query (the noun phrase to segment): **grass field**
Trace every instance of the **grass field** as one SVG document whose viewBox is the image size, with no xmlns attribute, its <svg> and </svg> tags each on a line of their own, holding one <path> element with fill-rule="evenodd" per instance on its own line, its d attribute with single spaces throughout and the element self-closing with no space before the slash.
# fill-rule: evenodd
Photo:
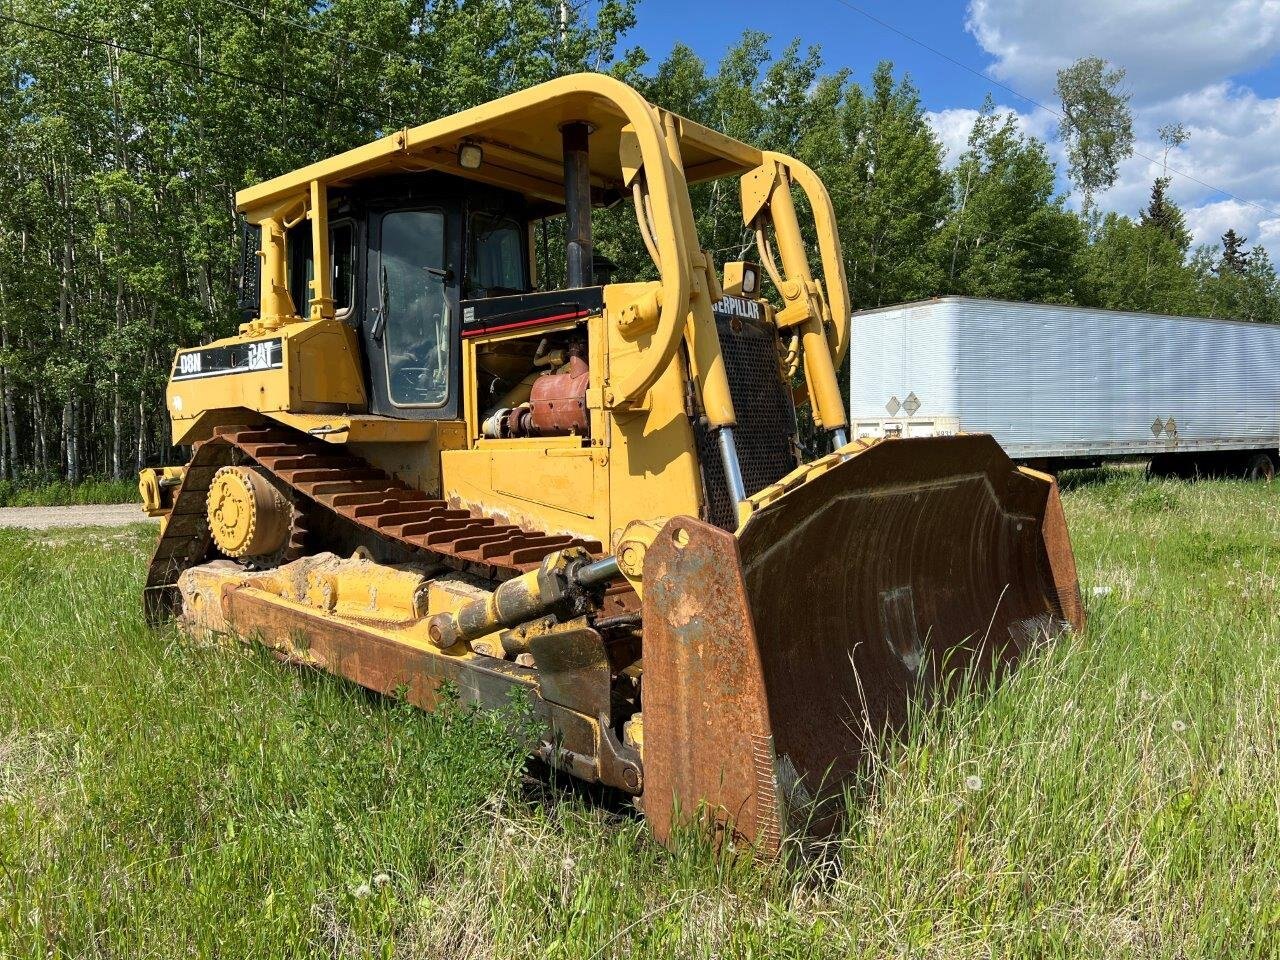
<svg viewBox="0 0 1280 960">
<path fill-rule="evenodd" d="M 322 675 L 285 667 L 250 649 L 204 646 L 143 628 L 137 599 L 150 530 L 75 535 L 0 533 L 0 956 L 11 957 L 779 957 L 1268 957 L 1280 955 L 1280 567 L 1280 485 L 1148 483 L 1126 474 L 1083 478 L 1065 496 L 1091 615 L 1090 629 L 1047 650 L 996 691 L 919 718 L 907 741 L 888 752 L 830 871 L 719 859 L 691 844 L 672 855 L 649 840 L 640 820 L 583 792 L 527 778 L 495 719 L 455 710 L 428 718 Z"/>
<path fill-rule="evenodd" d="M 17 484 L 8 480 L 0 480 L 0 507 L 44 507 L 70 505 L 130 503 L 139 501 L 138 483 L 136 478 L 119 480 L 89 478 L 74 485 L 61 480 L 28 484 Z"/>
</svg>

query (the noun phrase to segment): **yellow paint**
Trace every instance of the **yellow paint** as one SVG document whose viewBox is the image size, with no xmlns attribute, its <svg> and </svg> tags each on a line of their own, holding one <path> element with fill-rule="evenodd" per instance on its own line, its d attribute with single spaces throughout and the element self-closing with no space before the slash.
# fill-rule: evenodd
<svg viewBox="0 0 1280 960">
<path fill-rule="evenodd" d="M 248 221 L 260 226 L 261 247 L 258 252 L 261 264 L 260 318 L 255 322 L 258 333 L 269 331 L 300 320 L 297 309 L 288 290 L 287 266 L 286 230 L 304 216 L 308 198 L 298 194 L 280 197 L 276 202 L 246 212 Z"/>
<path fill-rule="evenodd" d="M 171 383 L 168 396 L 176 443 L 205 439 L 219 423 L 276 420 L 334 443 L 348 443 L 363 457 L 414 487 L 532 529 L 590 537 L 612 548 L 630 523 L 681 514 L 700 515 L 704 498 L 691 416 L 705 416 L 712 427 L 733 425 L 736 420 L 711 306 L 723 294 L 719 274 L 696 234 L 687 184 L 716 177 L 740 175 L 744 224 L 776 242 L 781 267 L 766 242 L 760 263 L 774 280 L 785 306 L 776 314 L 765 304 L 764 317 L 783 330 L 781 368 L 803 367 L 816 420 L 828 429 L 845 423 L 834 365 L 848 345 L 849 301 L 829 194 L 810 169 L 792 158 L 750 147 L 648 103 L 633 89 L 606 75 L 565 76 L 468 111 L 406 130 L 239 192 L 237 202 L 250 221 L 263 225 L 262 317 L 218 346 L 281 337 L 284 361 L 280 369 Z M 407 170 L 438 170 L 520 191 L 531 201 L 563 203 L 560 127 L 568 118 L 592 124 L 590 171 L 594 187 L 634 198 L 641 235 L 659 273 L 657 282 L 610 284 L 601 314 L 540 329 L 469 338 L 460 344 L 463 392 L 456 421 L 403 421 L 370 415 L 359 340 L 352 329 L 333 319 L 327 235 L 328 189 Z M 585 325 L 591 376 L 587 393 L 590 436 L 494 440 L 480 437 L 481 420 L 498 398 L 477 395 L 482 366 L 514 384 L 503 401 L 518 405 L 533 382 L 510 344 Z M 286 290 L 286 229 L 309 217 L 316 266 L 307 319 L 301 319 Z M 462 170 L 455 158 L 463 141 L 481 146 L 485 159 L 477 171 Z M 778 497 L 821 466 L 813 464 L 761 495 Z M 821 281 L 811 274 L 804 236 L 816 236 Z M 792 187 L 804 193 L 813 223 L 799 222 Z M 726 284 L 740 284 L 742 267 L 726 272 Z M 755 508 L 750 500 L 739 507 L 744 519 Z"/>
<path fill-rule="evenodd" d="M 450 428 L 461 425 L 453 421 L 418 421 L 402 420 L 370 414 L 311 414 L 286 411 L 269 411 L 267 416 L 286 425 L 334 444 L 359 444 L 363 443 L 414 444 L 431 442 L 439 434 L 448 432 Z"/>
<path fill-rule="evenodd" d="M 182 466 L 168 466 L 157 468 L 146 468 L 139 472 L 139 489 L 143 512 L 150 517 L 164 516 L 171 509 L 173 492 L 183 479 L 186 468 Z"/>
<path fill-rule="evenodd" d="M 286 337 L 286 349 L 291 359 L 287 366 L 290 371 L 291 401 L 290 409 L 301 409 L 339 406 L 345 409 L 366 409 L 367 401 L 359 359 L 359 351 L 355 331 L 345 323 L 329 320 L 304 325 Z"/>
<path fill-rule="evenodd" d="M 312 233 L 313 278 L 310 282 L 313 294 L 310 304 L 310 320 L 333 319 L 335 306 L 332 294 L 332 268 L 329 244 L 327 187 L 322 181 L 314 180 L 309 185 L 310 191 L 308 216 L 311 221 Z"/>
<path fill-rule="evenodd" d="M 781 158 L 770 155 L 764 165 L 774 167 L 773 175 L 750 179 L 750 185 L 743 184 L 744 216 L 751 214 L 758 224 L 766 209 L 771 219 L 786 279 L 779 286 L 786 305 L 776 318 L 779 327 L 797 327 L 803 349 L 803 364 L 815 423 L 826 430 L 847 427 L 847 419 L 834 365 L 835 360 L 827 332 L 829 313 L 817 284 L 812 279 L 802 233 L 793 199 L 791 174 Z M 768 186 L 767 196 L 761 207 L 759 195 L 766 182 Z"/>
<path fill-rule="evenodd" d="M 246 332 L 200 347 L 176 352 L 173 371 L 179 371 L 182 356 L 223 347 L 241 347 L 281 339 L 282 366 L 276 369 L 250 370 L 194 379 L 171 379 L 166 392 L 175 445 L 208 438 L 200 424 L 203 414 L 218 411 L 250 411 L 263 414 L 362 413 L 367 407 L 355 332 L 342 322 L 333 319 L 292 323 L 267 334 Z"/>
</svg>

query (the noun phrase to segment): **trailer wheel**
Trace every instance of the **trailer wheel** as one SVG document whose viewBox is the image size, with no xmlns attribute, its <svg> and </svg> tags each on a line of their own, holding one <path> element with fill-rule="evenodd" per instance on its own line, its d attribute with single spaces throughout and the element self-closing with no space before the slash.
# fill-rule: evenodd
<svg viewBox="0 0 1280 960">
<path fill-rule="evenodd" d="M 1197 476 L 1197 465 L 1193 459 L 1185 454 L 1156 454 L 1151 459 L 1148 466 L 1147 475 L 1149 479 L 1191 479 Z"/>
<path fill-rule="evenodd" d="M 1267 453 L 1257 453 L 1246 457 L 1244 473 L 1245 478 L 1253 481 L 1270 482 L 1274 480 L 1276 472 L 1275 463 L 1271 455 Z"/>
</svg>

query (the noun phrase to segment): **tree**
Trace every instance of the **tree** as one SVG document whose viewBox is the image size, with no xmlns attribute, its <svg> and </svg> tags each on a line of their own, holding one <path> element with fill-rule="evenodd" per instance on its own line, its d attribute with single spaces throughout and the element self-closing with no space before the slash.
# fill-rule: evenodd
<svg viewBox="0 0 1280 960">
<path fill-rule="evenodd" d="M 1222 252 L 1217 271 L 1221 274 L 1231 273 L 1239 275 L 1244 273 L 1249 261 L 1249 253 L 1244 252 L 1244 246 L 1247 242 L 1247 238 L 1238 235 L 1233 228 L 1229 228 L 1227 232 L 1222 235 Z"/>
<path fill-rule="evenodd" d="M 1192 314 L 1198 312 L 1200 301 L 1195 275 L 1184 263 L 1184 251 L 1163 229 L 1153 223 L 1137 223 L 1128 217 L 1111 212 L 1103 218 L 1092 242 L 1082 256 L 1081 303 L 1108 309 L 1174 314 Z"/>
<path fill-rule="evenodd" d="M 1148 205 L 1141 213 L 1141 223 L 1162 231 L 1185 254 L 1190 244 L 1191 235 L 1185 224 L 1185 219 L 1179 207 L 1168 198 L 1167 192 L 1170 182 L 1168 177 L 1159 177 L 1154 181 Z"/>
<path fill-rule="evenodd" d="M 1108 68 L 1107 62 L 1098 57 L 1085 57 L 1058 71 L 1056 89 L 1061 106 L 1059 134 L 1067 149 L 1070 177 L 1082 194 L 1084 212 L 1087 220 L 1092 210 L 1095 195 L 1115 184 L 1120 163 L 1132 154 L 1133 142 L 1132 117 L 1129 105 L 1130 95 L 1120 88 L 1126 73 L 1122 68 Z"/>
<path fill-rule="evenodd" d="M 1168 177 L 1168 157 L 1170 152 L 1189 141 L 1191 134 L 1180 121 L 1162 125 L 1158 129 L 1158 138 L 1164 146 L 1162 157 L 1162 176 Z"/>
<path fill-rule="evenodd" d="M 168 455 L 168 422 L 161 396 L 173 350 L 234 332 L 235 190 L 366 141 L 388 130 L 431 119 L 568 71 L 632 67 L 636 57 L 615 58 L 621 37 L 634 22 L 633 0 L 605 0 L 590 7 L 592 18 L 552 0 L 473 0 L 424 5 L 406 0 L 277 0 L 251 8 L 209 0 L 152 0 L 143 15 L 123 0 L 93 0 L 69 5 L 43 0 L 14 0 L 0 34 L 7 79 L 0 87 L 0 118 L 12 167 L 0 193 L 0 475 L 125 473 L 149 457 Z"/>
<path fill-rule="evenodd" d="M 895 81 L 891 63 L 882 62 L 872 76 L 870 91 L 851 86 L 840 114 L 841 158 L 832 158 L 823 169 L 837 209 L 853 303 L 861 306 L 875 306 L 924 298 L 942 292 L 946 277 L 936 234 L 950 210 L 950 185 L 942 165 L 943 149 L 925 118 L 918 91 L 907 76 Z"/>
<path fill-rule="evenodd" d="M 971 130 L 967 149 L 952 172 L 953 207 L 936 240 L 946 261 L 946 289 L 952 293 L 1036 302 L 1073 302 L 1076 262 L 1085 240 L 1081 220 L 1065 209 L 1063 197 L 1054 195 L 1055 171 L 1042 143 L 1019 132 L 1013 115 L 996 113 L 993 101 L 989 97 Z"/>
</svg>

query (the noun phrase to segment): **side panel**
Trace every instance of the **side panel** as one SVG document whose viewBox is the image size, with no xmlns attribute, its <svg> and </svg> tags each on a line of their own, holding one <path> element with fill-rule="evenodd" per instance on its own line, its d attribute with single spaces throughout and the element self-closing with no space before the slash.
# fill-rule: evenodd
<svg viewBox="0 0 1280 960">
<path fill-rule="evenodd" d="M 702 483 L 693 431 L 685 407 L 685 367 L 682 353 L 678 353 L 676 361 L 661 374 L 640 410 L 608 413 L 600 409 L 598 417 L 593 417 L 593 428 L 608 448 L 609 499 L 611 514 L 611 544 L 632 520 L 683 515 L 700 516 L 702 500 Z M 620 334 L 614 319 L 622 308 L 651 285 L 644 284 L 620 284 L 606 287 L 606 312 L 598 327 L 599 335 L 593 337 L 593 367 L 604 370 L 610 384 L 620 382 L 637 363 L 637 344 L 645 344 L 648 334 L 642 334 L 637 341 L 629 341 Z M 591 400 L 593 406 L 604 406 L 598 390 Z"/>
<path fill-rule="evenodd" d="M 605 314 L 571 319 L 532 330 L 509 330 L 476 308 L 464 339 L 464 367 L 469 382 L 475 379 L 475 350 L 484 343 L 519 337 L 535 337 L 585 324 L 591 376 L 587 397 L 590 438 L 562 437 L 475 440 L 481 413 L 471 397 L 466 410 L 471 449 L 443 452 L 442 461 L 444 497 L 550 533 L 566 532 L 612 544 L 631 520 L 701 513 L 701 481 L 693 432 L 685 409 L 684 366 L 679 360 L 662 373 L 639 410 L 611 412 L 604 410 L 603 391 L 633 368 L 646 335 L 633 342 L 621 337 L 611 317 L 652 286 L 648 284 L 621 284 L 604 287 Z M 581 308 L 577 301 L 566 305 Z"/>
<path fill-rule="evenodd" d="M 445 498 L 452 503 L 474 509 L 486 515 L 555 534 L 565 533 L 606 542 L 608 525 L 606 476 L 598 465 L 599 454 L 590 448 L 582 447 L 575 438 L 547 438 L 540 440 L 488 441 L 471 450 L 444 451 L 441 458 Z"/>
<path fill-rule="evenodd" d="M 956 419 L 960 430 L 992 433 L 1013 456 L 1026 457 L 1139 454 L 1196 450 L 1277 447 L 1280 430 L 1280 383 L 1273 374 L 1280 361 L 1280 329 L 1261 324 L 945 297 L 935 301 L 855 314 L 850 370 L 853 420 L 911 431 L 913 426 L 940 418 Z M 894 397 L 901 406 L 914 393 L 919 409 L 890 411 Z"/>
<path fill-rule="evenodd" d="M 203 439 L 200 415 L 213 411 L 245 410 L 266 413 L 359 413 L 367 408 L 356 338 L 350 328 L 337 319 L 293 323 L 268 333 L 232 337 L 176 354 L 166 395 L 175 445 Z"/>
</svg>

